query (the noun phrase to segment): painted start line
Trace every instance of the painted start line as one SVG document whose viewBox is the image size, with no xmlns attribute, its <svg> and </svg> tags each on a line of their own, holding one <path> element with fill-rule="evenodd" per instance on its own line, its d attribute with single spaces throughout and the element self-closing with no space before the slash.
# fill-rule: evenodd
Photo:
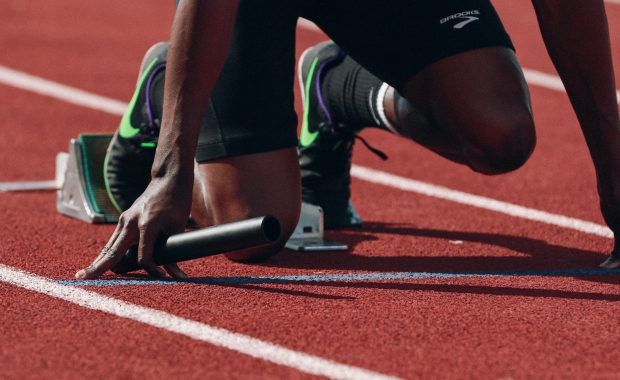
<svg viewBox="0 0 620 380">
<path fill-rule="evenodd" d="M 538 270 L 510 271 L 464 272 L 383 272 L 357 273 L 312 274 L 304 275 L 272 276 L 240 277 L 204 277 L 185 279 L 154 279 L 150 278 L 136 279 L 106 279 L 84 280 L 57 280 L 57 284 L 88 287 L 93 286 L 98 287 L 115 286 L 200 284 L 208 285 L 269 284 L 323 283 L 336 282 L 354 282 L 400 280 L 441 279 L 477 277 L 575 277 L 608 276 L 620 276 L 620 269 L 584 268 L 576 269 Z"/>
</svg>

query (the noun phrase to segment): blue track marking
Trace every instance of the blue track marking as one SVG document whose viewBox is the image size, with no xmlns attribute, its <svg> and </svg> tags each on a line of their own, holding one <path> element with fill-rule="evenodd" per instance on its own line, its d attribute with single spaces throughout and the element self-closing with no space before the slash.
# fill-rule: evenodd
<svg viewBox="0 0 620 380">
<path fill-rule="evenodd" d="M 208 285 L 265 284 L 283 284 L 306 283 L 380 281 L 391 280 L 441 279 L 472 277 L 517 277 L 532 276 L 555 277 L 579 277 L 602 276 L 620 276 L 620 270 L 611 270 L 596 268 L 586 269 L 536 270 L 520 271 L 459 272 L 389 272 L 355 273 L 318 274 L 300 275 L 276 276 L 238 277 L 204 277 L 185 279 L 109 279 L 87 280 L 58 280 L 60 284 L 76 286 L 121 286 L 154 285 L 204 284 Z"/>
</svg>

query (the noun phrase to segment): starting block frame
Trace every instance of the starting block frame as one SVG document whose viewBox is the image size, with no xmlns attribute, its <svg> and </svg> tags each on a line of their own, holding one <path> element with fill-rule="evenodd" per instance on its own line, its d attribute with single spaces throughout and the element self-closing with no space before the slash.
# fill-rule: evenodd
<svg viewBox="0 0 620 380">
<path fill-rule="evenodd" d="M 113 135 L 107 134 L 80 134 L 77 138 L 70 141 L 68 152 L 57 153 L 56 162 L 56 175 L 57 193 L 56 202 L 58 213 L 92 224 L 109 223 L 114 223 L 118 221 L 119 214 L 109 198 L 105 187 L 103 166 L 106 150 Z M 318 206 L 302 203 L 300 218 L 294 233 L 286 244 L 286 248 L 293 250 L 307 252 L 341 251 L 349 248 L 346 244 L 330 241 L 324 239 L 324 217 L 323 210 Z"/>
</svg>

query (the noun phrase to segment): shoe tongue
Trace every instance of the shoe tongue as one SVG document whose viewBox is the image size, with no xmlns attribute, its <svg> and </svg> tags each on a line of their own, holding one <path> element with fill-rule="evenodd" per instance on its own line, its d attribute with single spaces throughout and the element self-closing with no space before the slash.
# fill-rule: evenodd
<svg viewBox="0 0 620 380">
<path fill-rule="evenodd" d="M 157 126 L 158 128 L 162 118 L 163 110 L 164 83 L 165 75 L 165 65 L 164 67 L 156 71 L 150 81 L 147 105 L 150 105 L 150 118 L 153 123 L 158 124 Z"/>
</svg>

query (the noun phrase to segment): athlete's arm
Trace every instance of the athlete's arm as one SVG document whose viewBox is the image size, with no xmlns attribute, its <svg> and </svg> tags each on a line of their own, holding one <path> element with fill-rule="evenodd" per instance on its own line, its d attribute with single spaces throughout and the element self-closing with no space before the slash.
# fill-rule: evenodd
<svg viewBox="0 0 620 380">
<path fill-rule="evenodd" d="M 232 34 L 239 0 L 182 0 L 177 10 L 173 26 L 166 75 L 162 124 L 152 171 L 152 180 L 146 190 L 120 218 L 116 229 L 106 246 L 92 264 L 75 275 L 79 278 L 95 278 L 112 268 L 120 261 L 128 248 L 138 242 L 138 261 L 151 275 L 158 276 L 166 275 L 153 262 L 153 246 L 160 233 L 168 235 L 182 231 L 188 219 L 192 197 L 194 157 L 203 113 L 207 107 L 210 95 L 226 57 Z M 167 265 L 166 269 L 170 275 L 177 277 L 186 276 L 176 265 Z"/>
<path fill-rule="evenodd" d="M 603 0 L 533 0 L 541 31 L 548 51 L 565 86 L 585 136 L 596 170 L 602 211 L 606 221 L 615 234 L 616 238 L 615 254 L 620 256 L 620 125 L 607 19 Z"/>
<path fill-rule="evenodd" d="M 156 156 L 153 167 L 153 176 L 157 177 L 165 174 L 171 170 L 186 170 L 189 175 L 183 177 L 191 185 L 195 150 L 203 114 L 206 109 L 209 98 L 227 54 L 236 15 L 238 0 L 184 0 L 179 3 L 174 22 L 169 51 L 165 85 L 163 118 Z"/>
</svg>

